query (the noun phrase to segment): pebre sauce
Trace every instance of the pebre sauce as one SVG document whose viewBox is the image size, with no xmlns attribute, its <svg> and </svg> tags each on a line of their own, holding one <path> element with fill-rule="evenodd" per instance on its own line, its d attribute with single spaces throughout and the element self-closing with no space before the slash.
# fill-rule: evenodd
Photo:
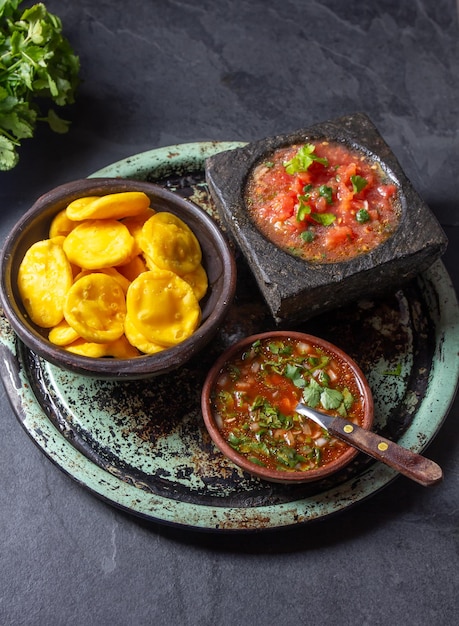
<svg viewBox="0 0 459 626">
<path fill-rule="evenodd" d="M 290 253 L 311 262 L 328 263 L 346 261 L 369 252 L 389 238 L 396 230 L 401 217 L 396 184 L 390 181 L 379 164 L 341 144 L 324 141 L 311 141 L 310 143 L 279 148 L 255 168 L 249 177 L 245 198 L 250 217 L 261 232 L 276 245 Z"/>
<path fill-rule="evenodd" d="M 291 338 L 270 338 L 257 340 L 231 358 L 220 371 L 212 396 L 212 408 L 221 434 L 233 449 L 253 463 L 271 470 L 296 471 L 306 471 L 320 468 L 337 459 L 349 448 L 348 444 L 332 436 L 313 421 L 294 412 L 299 401 L 331 415 L 340 415 L 362 427 L 365 411 L 365 404 L 361 389 L 351 366 L 339 355 L 313 343 Z"/>
</svg>

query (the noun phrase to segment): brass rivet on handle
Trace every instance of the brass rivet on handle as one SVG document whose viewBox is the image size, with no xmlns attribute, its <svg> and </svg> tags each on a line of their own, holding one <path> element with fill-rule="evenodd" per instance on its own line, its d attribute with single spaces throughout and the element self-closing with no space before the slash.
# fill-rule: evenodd
<svg viewBox="0 0 459 626">
<path fill-rule="evenodd" d="M 344 432 L 349 433 L 353 432 L 354 428 L 352 425 L 348 424 L 343 427 Z"/>
<path fill-rule="evenodd" d="M 380 442 L 377 447 L 381 451 L 386 451 L 388 448 L 389 447 L 387 443 L 385 442 Z"/>
</svg>

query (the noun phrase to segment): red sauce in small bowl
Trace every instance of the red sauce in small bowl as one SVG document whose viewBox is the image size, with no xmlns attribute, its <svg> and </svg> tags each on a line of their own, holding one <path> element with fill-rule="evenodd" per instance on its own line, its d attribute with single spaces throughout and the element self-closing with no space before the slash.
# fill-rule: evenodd
<svg viewBox="0 0 459 626">
<path fill-rule="evenodd" d="M 295 408 L 300 401 L 329 415 L 338 415 L 368 429 L 372 421 L 372 398 L 368 385 L 358 367 L 345 353 L 328 342 L 302 333 L 275 331 L 248 338 L 227 351 L 213 367 L 204 385 L 202 405 L 204 420 L 211 436 L 219 448 L 237 464 L 255 474 L 268 479 L 309 481 L 333 471 L 350 461 L 356 453 L 355 449 L 327 432 L 311 420 L 296 413 Z"/>
<path fill-rule="evenodd" d="M 249 177 L 245 197 L 249 215 L 260 231 L 277 246 L 308 261 L 326 263 L 346 261 L 370 251 L 388 239 L 396 231 L 400 218 L 400 208 L 396 185 L 390 181 L 378 163 L 341 144 L 325 141 L 311 141 L 306 144 L 289 146 L 278 149 L 255 168 Z"/>
</svg>

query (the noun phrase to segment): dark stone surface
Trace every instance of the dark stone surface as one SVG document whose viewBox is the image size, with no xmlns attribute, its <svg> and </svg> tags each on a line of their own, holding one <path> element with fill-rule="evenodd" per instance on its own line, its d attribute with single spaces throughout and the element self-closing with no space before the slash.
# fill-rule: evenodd
<svg viewBox="0 0 459 626">
<path fill-rule="evenodd" d="M 63 182 L 85 176 L 110 163 L 155 147 L 205 140 L 253 141 L 359 111 L 368 114 L 396 155 L 409 179 L 440 221 L 450 241 L 443 259 L 457 291 L 459 287 L 459 138 L 457 127 L 459 40 L 457 5 L 453 0 L 381 0 L 374 2 L 331 0 L 176 1 L 172 0 L 47 0 L 46 5 L 63 19 L 64 30 L 81 57 L 83 80 L 75 106 L 65 113 L 72 123 L 69 135 L 54 135 L 42 128 L 33 140 L 24 141 L 19 166 L 9 173 L 0 173 L 0 240 L 40 194 Z M 143 522 L 105 504 L 53 466 L 21 430 L 0 384 L 0 542 L 0 622 L 6 626 L 26 625 L 185 626 L 292 626 L 312 619 L 334 626 L 451 625 L 457 622 L 459 554 L 459 472 L 458 397 L 427 455 L 442 466 L 446 478 L 441 486 L 428 490 L 402 477 L 353 510 L 319 523 L 280 532 L 241 536 L 201 534 Z"/>
<path fill-rule="evenodd" d="M 253 142 L 244 147 L 212 156 L 206 160 L 206 178 L 220 214 L 245 256 L 274 318 L 279 324 L 307 319 L 323 312 L 362 298 L 382 294 L 409 281 L 417 274 L 426 270 L 446 250 L 447 240 L 436 218 L 408 180 L 394 155 L 366 114 L 355 114 L 346 117 L 324 122 L 284 135 L 277 135 Z M 276 149 L 317 139 L 340 143 L 367 156 L 379 164 L 397 186 L 402 212 L 400 224 L 393 236 L 369 253 L 345 262 L 324 264 L 307 262 L 286 252 L 268 240 L 257 228 L 250 218 L 244 200 L 247 179 L 254 167 L 272 154 Z"/>
</svg>

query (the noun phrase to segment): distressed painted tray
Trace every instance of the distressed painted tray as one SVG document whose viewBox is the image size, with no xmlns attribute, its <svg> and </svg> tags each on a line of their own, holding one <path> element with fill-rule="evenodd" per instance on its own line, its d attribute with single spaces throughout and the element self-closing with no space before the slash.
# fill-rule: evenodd
<svg viewBox="0 0 459 626">
<path fill-rule="evenodd" d="M 328 480 L 308 485 L 283 486 L 257 480 L 239 471 L 214 448 L 204 428 L 199 406 L 201 386 L 208 368 L 221 351 L 242 336 L 275 327 L 242 256 L 235 250 L 239 272 L 237 295 L 226 322 L 207 350 L 178 372 L 150 380 L 122 383 L 83 378 L 63 371 L 41 360 L 18 340 L 0 309 L 0 374 L 17 417 L 27 433 L 52 462 L 95 495 L 124 510 L 151 521 L 209 531 L 240 531 L 279 528 L 302 524 L 340 512 L 370 496 L 390 483 L 398 475 L 395 471 L 360 454 L 346 470 Z M 375 400 L 375 429 L 414 451 L 422 452 L 440 429 L 455 395 L 459 372 L 457 349 L 459 338 L 459 314 L 455 292 L 443 264 L 439 261 L 421 277 L 382 299 L 363 301 L 305 322 L 295 328 L 327 338 L 351 354 L 367 375 Z M 210 142 L 172 146 L 139 154 L 104 168 L 92 176 L 115 176 L 158 182 L 193 201 L 217 218 L 204 181 L 203 166 L 206 157 L 242 144 Z"/>
</svg>

